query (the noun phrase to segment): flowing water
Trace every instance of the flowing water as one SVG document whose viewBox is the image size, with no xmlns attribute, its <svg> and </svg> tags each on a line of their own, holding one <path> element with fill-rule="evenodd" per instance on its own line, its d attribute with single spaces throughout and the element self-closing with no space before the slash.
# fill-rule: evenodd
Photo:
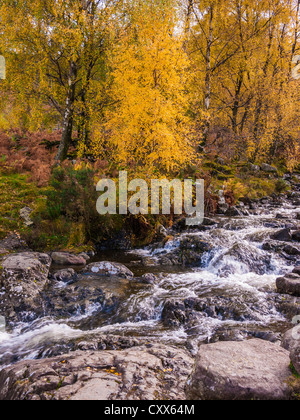
<svg viewBox="0 0 300 420">
<path fill-rule="evenodd" d="M 158 276 L 154 284 L 143 284 L 130 281 L 122 288 L 120 302 L 113 310 L 102 313 L 98 304 L 91 304 L 82 312 L 63 319 L 48 316 L 31 322 L 17 325 L 13 331 L 6 332 L 3 318 L 0 318 L 0 364 L 7 365 L 21 359 L 32 359 L 52 355 L 51 349 L 59 348 L 61 353 L 69 351 L 71 342 L 88 342 L 105 335 L 141 339 L 148 343 L 157 342 L 187 347 L 192 351 L 196 351 L 198 344 L 221 339 L 230 339 L 241 340 L 253 336 L 276 341 L 291 324 L 280 311 L 275 287 L 276 277 L 289 272 L 298 264 L 297 257 L 290 257 L 282 251 L 276 252 L 263 249 L 263 243 L 269 240 L 271 234 L 284 227 L 297 226 L 296 214 L 300 212 L 299 201 L 282 199 L 281 204 L 274 205 L 269 203 L 259 206 L 254 214 L 234 218 L 216 217 L 214 226 L 178 234 L 163 247 L 159 246 L 133 251 L 104 254 L 94 257 L 95 261 L 109 260 L 124 263 L 138 276 L 150 272 L 154 273 Z M 184 268 L 176 266 L 163 266 L 158 263 L 161 257 L 177 250 L 182 240 L 188 237 L 199 238 L 213 246 L 211 250 L 204 253 L 198 266 L 193 268 Z M 185 309 L 196 304 L 202 307 L 197 310 L 190 310 L 185 321 L 170 325 L 162 319 L 163 310 L 168 302 L 184 302 Z M 115 287 L 113 281 L 109 286 L 113 295 Z M 60 288 L 69 287 L 58 282 L 55 287 Z M 98 279 L 100 288 L 105 279 Z M 283 219 L 275 218 L 279 211 Z"/>
</svg>

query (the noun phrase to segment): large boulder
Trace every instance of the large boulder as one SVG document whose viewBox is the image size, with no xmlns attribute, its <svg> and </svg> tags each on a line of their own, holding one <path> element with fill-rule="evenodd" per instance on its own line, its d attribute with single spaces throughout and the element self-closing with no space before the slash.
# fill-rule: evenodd
<svg viewBox="0 0 300 420">
<path fill-rule="evenodd" d="M 2 267 L 0 274 L 0 314 L 6 317 L 7 321 L 24 321 L 24 315 L 30 318 L 41 313 L 43 306 L 43 300 L 41 293 L 47 284 L 51 258 L 46 254 L 27 252 L 17 254 L 12 254 L 6 257 L 1 263 Z"/>
<path fill-rule="evenodd" d="M 222 342 L 201 346 L 197 357 L 195 369 L 187 386 L 187 395 L 188 399 L 199 400 L 288 400 L 291 395 L 291 390 L 287 384 L 287 382 L 291 375 L 289 367 L 290 361 L 289 352 L 275 344 L 257 339 L 241 342 Z"/>
<path fill-rule="evenodd" d="M 283 277 L 278 278 L 276 281 L 277 291 L 280 293 L 284 294 L 288 294 L 294 296 L 300 297 L 300 275 L 296 273 L 290 273 Z"/>
<path fill-rule="evenodd" d="M 6 368 L 0 372 L 0 400 L 142 400 L 185 400 L 184 388 L 188 377 L 191 373 L 193 366 L 193 360 L 184 350 L 160 345 L 154 345 L 119 351 L 79 351 L 66 355 L 48 359 L 33 361 L 23 361 L 11 367 Z"/>
</svg>

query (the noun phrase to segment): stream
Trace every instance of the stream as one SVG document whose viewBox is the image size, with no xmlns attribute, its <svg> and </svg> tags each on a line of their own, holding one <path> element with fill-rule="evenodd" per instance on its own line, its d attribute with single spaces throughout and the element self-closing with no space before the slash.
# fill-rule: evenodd
<svg viewBox="0 0 300 420">
<path fill-rule="evenodd" d="M 139 278 L 146 273 L 154 273 L 157 279 L 150 284 L 134 281 L 121 282 L 108 279 L 92 279 L 98 286 L 119 299 L 119 303 L 111 306 L 111 310 L 103 311 L 100 304 L 92 303 L 76 314 L 61 317 L 47 314 L 43 317 L 16 325 L 12 331 L 5 331 L 4 319 L 0 317 L 0 365 L 5 366 L 24 359 L 33 359 L 68 353 L 75 348 L 84 349 L 99 341 L 101 337 L 120 337 L 124 340 L 135 340 L 144 344 L 157 342 L 185 347 L 195 354 L 199 344 L 223 340 L 243 340 L 249 337 L 258 337 L 274 342 L 280 341 L 281 335 L 290 328 L 291 322 L 281 309 L 282 298 L 276 291 L 275 282 L 278 277 L 292 271 L 299 263 L 299 256 L 289 255 L 283 247 L 288 243 L 271 240 L 271 236 L 280 229 L 300 226 L 296 215 L 300 213 L 299 191 L 289 198 L 283 196 L 275 200 L 267 199 L 256 203 L 254 207 L 244 206 L 240 208 L 243 214 L 233 218 L 218 216 L 212 218 L 213 224 L 188 231 L 172 232 L 173 237 L 164 246 L 160 243 L 143 249 L 130 251 L 104 252 L 94 256 L 92 262 L 107 261 L 123 263 Z M 182 242 L 190 239 L 192 243 L 199 240 L 210 245 L 210 249 L 202 253 L 198 262 L 193 268 L 162 263 L 170 255 L 176 255 Z M 69 286 L 58 282 L 53 287 L 63 289 Z M 300 249 L 298 243 L 291 243 L 295 247 Z M 88 281 L 81 277 L 81 282 Z"/>
</svg>

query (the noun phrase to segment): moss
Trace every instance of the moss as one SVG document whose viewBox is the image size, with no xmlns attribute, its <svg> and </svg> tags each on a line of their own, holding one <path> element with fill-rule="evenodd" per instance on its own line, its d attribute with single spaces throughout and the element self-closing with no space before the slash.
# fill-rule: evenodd
<svg viewBox="0 0 300 420">
<path fill-rule="evenodd" d="M 13 231 L 24 231 L 25 227 L 22 219 L 20 218 L 19 213 L 22 208 L 27 206 L 33 208 L 38 199 L 44 194 L 44 189 L 40 189 L 33 183 L 29 182 L 27 175 L 10 173 L 9 174 L 0 172 L 0 239 L 4 239 L 7 235 Z"/>
</svg>

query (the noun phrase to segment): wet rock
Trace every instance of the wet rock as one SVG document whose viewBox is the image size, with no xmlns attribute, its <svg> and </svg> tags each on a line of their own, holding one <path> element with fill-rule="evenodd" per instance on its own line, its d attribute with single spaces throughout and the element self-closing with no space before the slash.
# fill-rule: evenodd
<svg viewBox="0 0 300 420">
<path fill-rule="evenodd" d="M 284 294 L 288 294 L 294 296 L 300 297 L 300 277 L 298 274 L 294 273 L 290 273 L 284 277 L 281 277 L 276 280 L 277 291 L 280 293 Z"/>
<path fill-rule="evenodd" d="M 176 327 L 178 328 L 179 326 L 184 324 L 187 320 L 186 307 L 184 303 L 183 302 L 175 301 L 167 301 L 163 309 L 161 318 L 164 325 L 164 326 L 169 327 Z"/>
<path fill-rule="evenodd" d="M 205 217 L 203 221 L 202 226 L 208 227 L 215 226 L 217 223 L 218 222 L 214 220 L 209 218 Z"/>
<path fill-rule="evenodd" d="M 290 352 L 295 348 L 299 347 L 300 345 L 300 325 L 299 325 L 297 326 L 296 326 L 292 329 L 288 330 L 284 335 L 282 341 L 282 347 L 288 351 Z"/>
<path fill-rule="evenodd" d="M 298 230 L 292 233 L 292 239 L 295 241 L 300 242 L 300 230 Z"/>
<path fill-rule="evenodd" d="M 41 314 L 43 306 L 43 300 L 41 294 L 48 281 L 48 277 L 51 259 L 47 254 L 26 252 L 17 254 L 12 254 L 2 260 L 2 269 L 0 273 L 0 314 L 4 316 L 9 323 L 14 322 L 28 320 Z"/>
<path fill-rule="evenodd" d="M 78 351 L 70 354 L 49 359 L 34 361 L 25 361 L 0 371 L 0 400 L 117 400 L 185 400 L 185 383 L 193 368 L 193 360 L 184 350 L 160 345 L 154 345 L 149 347 L 140 347 L 122 351 Z"/>
<path fill-rule="evenodd" d="M 71 254 L 67 252 L 53 252 L 51 255 L 53 262 L 58 265 L 73 266 L 79 266 L 86 265 L 86 260 L 84 257 Z"/>
<path fill-rule="evenodd" d="M 61 281 L 67 283 L 71 283 L 76 282 L 77 278 L 77 275 L 74 269 L 73 268 L 70 268 L 66 269 L 60 270 L 51 275 L 51 279 L 53 279 L 56 281 Z"/>
<path fill-rule="evenodd" d="M 228 210 L 229 209 L 229 205 L 226 203 L 221 203 L 219 204 L 218 205 L 217 210 L 217 214 L 224 215 L 225 215 L 225 214 Z"/>
<path fill-rule="evenodd" d="M 296 267 L 295 267 L 293 271 L 293 273 L 300 275 L 300 266 Z"/>
<path fill-rule="evenodd" d="M 228 217 L 235 217 L 240 216 L 243 214 L 235 207 L 231 207 L 225 212 L 225 216 Z"/>
<path fill-rule="evenodd" d="M 102 276 L 115 276 L 127 278 L 133 278 L 134 274 L 124 265 L 119 263 L 111 262 L 103 261 L 105 262 L 98 262 L 87 265 L 87 267 L 81 272 L 86 273 L 91 273 L 95 275 Z"/>
<path fill-rule="evenodd" d="M 43 306 L 45 315 L 60 318 L 64 318 L 77 317 L 80 323 L 80 317 L 85 316 L 89 321 L 88 314 L 92 317 L 96 317 L 96 315 L 106 312 L 115 308 L 118 302 L 117 298 L 108 294 L 108 297 L 99 285 L 90 285 L 86 283 L 82 284 L 76 282 L 75 284 L 68 284 L 66 287 L 60 288 L 53 287 L 52 285 L 44 290 L 43 294 L 44 302 Z"/>
<path fill-rule="evenodd" d="M 287 383 L 291 375 L 289 368 L 290 359 L 289 352 L 277 345 L 258 339 L 254 339 L 242 342 L 220 342 L 215 344 L 201 345 L 197 358 L 195 369 L 187 386 L 187 398 L 194 400 L 289 400 L 292 392 Z"/>
<path fill-rule="evenodd" d="M 288 242 L 292 240 L 292 235 L 291 237 L 290 229 L 283 229 L 279 231 L 272 235 L 271 234 L 271 239 L 275 240 L 280 241 Z"/>
<path fill-rule="evenodd" d="M 289 255 L 293 256 L 300 255 L 300 249 L 299 249 L 295 247 L 290 245 L 286 245 L 283 249 L 283 251 Z"/>
<path fill-rule="evenodd" d="M 287 320 L 292 322 L 295 316 L 299 316 L 300 314 L 300 298 L 290 295 L 283 294 L 285 295 L 278 294 L 278 297 L 277 297 L 275 302 L 278 309 L 282 314 L 284 314 Z"/>
<path fill-rule="evenodd" d="M 215 260 L 214 264 L 216 267 L 220 267 L 220 276 L 227 277 L 231 274 L 236 273 L 237 268 L 237 264 L 240 265 L 240 269 L 257 273 L 258 274 L 264 274 L 270 269 L 271 261 L 271 255 L 268 255 L 260 250 L 256 247 L 251 245 L 246 245 L 242 243 L 236 243 Z"/>
<path fill-rule="evenodd" d="M 157 276 L 156 278 L 155 274 L 149 273 L 144 274 L 140 279 L 140 282 L 146 284 L 154 284 L 157 280 Z"/>
</svg>

